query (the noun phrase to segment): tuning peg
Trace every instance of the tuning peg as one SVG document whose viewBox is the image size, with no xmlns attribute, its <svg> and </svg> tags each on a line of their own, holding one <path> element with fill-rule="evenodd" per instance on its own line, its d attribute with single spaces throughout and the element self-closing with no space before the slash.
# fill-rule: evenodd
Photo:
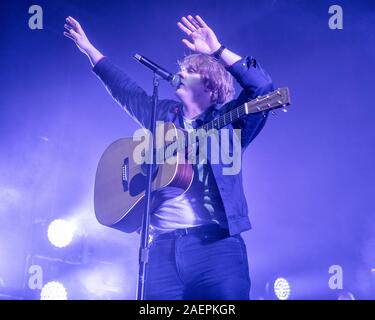
<svg viewBox="0 0 375 320">
<path fill-rule="evenodd" d="M 282 110 L 284 113 L 288 112 L 288 110 L 284 107 Z"/>
</svg>

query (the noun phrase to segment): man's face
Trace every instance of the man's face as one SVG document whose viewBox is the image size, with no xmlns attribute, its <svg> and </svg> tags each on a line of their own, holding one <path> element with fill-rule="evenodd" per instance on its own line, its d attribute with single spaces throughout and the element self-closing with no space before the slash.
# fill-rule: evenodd
<svg viewBox="0 0 375 320">
<path fill-rule="evenodd" d="M 203 83 L 201 75 L 195 70 L 191 67 L 181 67 L 181 71 L 177 73 L 181 78 L 181 83 L 176 90 L 176 94 L 182 101 L 186 103 L 193 102 L 199 103 L 204 101 L 210 98 L 210 93 Z"/>
</svg>

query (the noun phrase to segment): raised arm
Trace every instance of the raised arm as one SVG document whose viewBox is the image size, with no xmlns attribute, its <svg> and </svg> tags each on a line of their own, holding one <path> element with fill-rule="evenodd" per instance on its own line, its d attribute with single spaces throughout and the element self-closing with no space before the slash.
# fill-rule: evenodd
<svg viewBox="0 0 375 320">
<path fill-rule="evenodd" d="M 93 68 L 94 73 L 99 77 L 113 98 L 142 126 L 147 128 L 149 125 L 151 113 L 151 99 L 143 89 L 124 72 L 113 63 L 91 44 L 79 22 L 72 17 L 68 17 L 64 26 L 67 31 L 64 32 L 64 35 L 75 42 L 80 51 L 87 55 Z"/>
<path fill-rule="evenodd" d="M 227 48 L 222 49 L 219 59 L 241 86 L 243 89 L 237 99 L 225 106 L 227 110 L 231 108 L 253 99 L 260 95 L 264 95 L 273 90 L 273 83 L 270 77 L 253 57 L 249 56 L 242 57 Z M 190 49 L 195 52 L 212 55 L 219 50 L 222 46 L 215 33 L 200 16 L 189 16 L 182 18 L 178 25 L 181 30 L 186 34 L 189 39 L 183 39 L 182 42 Z M 253 140 L 264 126 L 268 113 L 257 113 L 246 116 L 235 123 L 234 126 L 242 129 L 242 144 L 244 148 Z"/>
</svg>

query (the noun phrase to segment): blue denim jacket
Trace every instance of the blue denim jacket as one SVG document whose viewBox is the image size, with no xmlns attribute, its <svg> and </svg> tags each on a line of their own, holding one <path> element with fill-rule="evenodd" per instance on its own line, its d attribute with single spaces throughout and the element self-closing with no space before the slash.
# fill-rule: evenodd
<svg viewBox="0 0 375 320">
<path fill-rule="evenodd" d="M 134 81 L 114 64 L 110 59 L 105 57 L 94 66 L 93 71 L 101 80 L 113 98 L 143 127 L 148 128 L 150 122 L 152 98 Z M 266 94 L 274 89 L 272 81 L 270 77 L 253 57 L 246 56 L 227 69 L 243 88 L 240 95 L 235 99 L 219 107 L 211 107 L 206 111 L 204 120 L 208 121 L 258 96 Z M 237 234 L 252 228 L 248 215 L 248 208 L 243 188 L 242 175 L 242 170 L 236 175 L 224 175 L 222 170 L 223 164 L 211 164 L 212 171 L 224 206 L 230 235 Z M 241 129 L 241 155 L 250 143 L 259 133 L 265 124 L 268 113 L 259 112 L 247 115 L 226 127 L 233 135 L 233 129 Z M 156 120 L 172 122 L 178 127 L 183 128 L 182 103 L 168 99 L 158 101 Z"/>
</svg>

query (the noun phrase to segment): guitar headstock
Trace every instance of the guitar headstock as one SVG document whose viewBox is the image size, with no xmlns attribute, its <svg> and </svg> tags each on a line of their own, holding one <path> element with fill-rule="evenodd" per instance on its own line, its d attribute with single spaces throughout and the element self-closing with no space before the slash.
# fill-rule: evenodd
<svg viewBox="0 0 375 320">
<path fill-rule="evenodd" d="M 286 112 L 286 107 L 291 104 L 289 91 L 289 87 L 283 87 L 271 92 L 266 95 L 257 97 L 257 98 L 246 103 L 245 104 L 246 114 L 255 113 L 263 111 L 276 109 L 281 108 Z"/>
</svg>

